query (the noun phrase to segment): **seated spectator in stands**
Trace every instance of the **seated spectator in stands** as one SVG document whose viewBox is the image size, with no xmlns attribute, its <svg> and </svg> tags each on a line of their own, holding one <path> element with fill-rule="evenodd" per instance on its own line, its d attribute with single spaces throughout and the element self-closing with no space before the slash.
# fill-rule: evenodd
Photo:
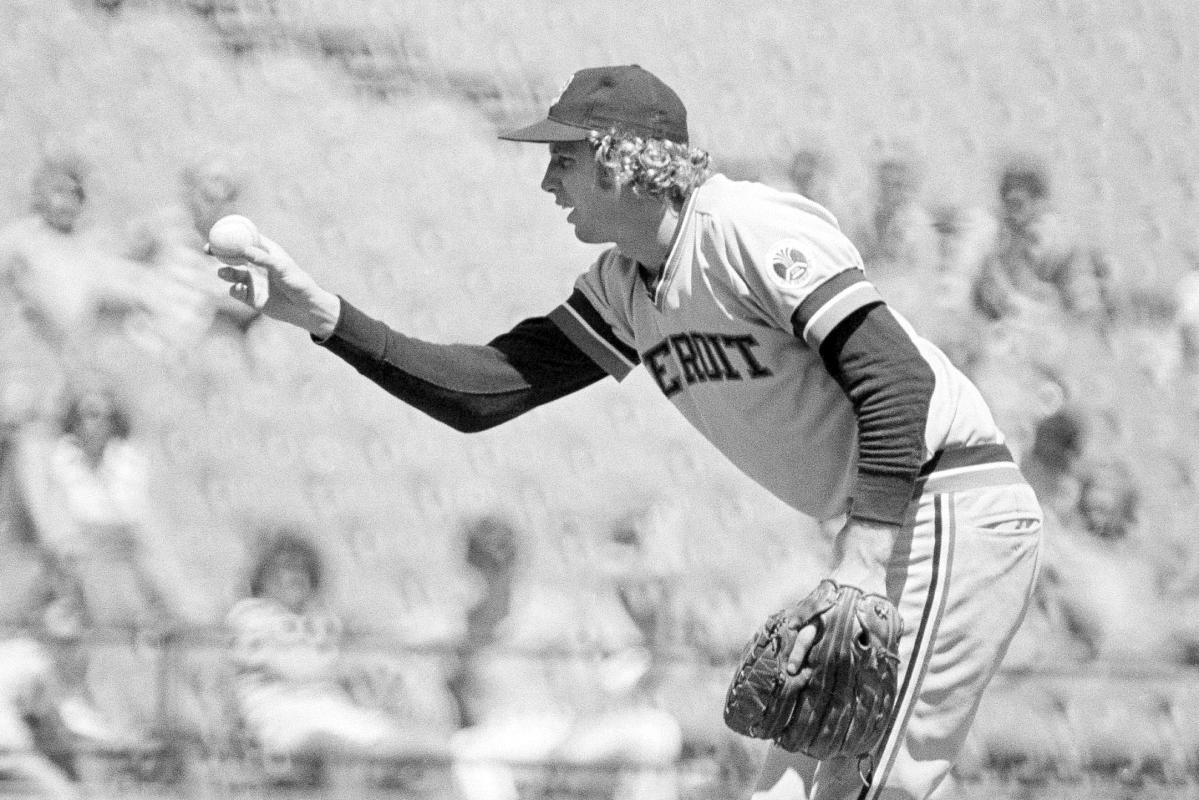
<svg viewBox="0 0 1199 800">
<path fill-rule="evenodd" d="M 32 184 L 32 215 L 10 223 L 0 234 L 0 283 L 24 319 L 35 340 L 46 346 L 61 372 L 69 375 L 80 369 L 94 367 L 105 320 L 148 308 L 147 298 L 116 255 L 106 253 L 93 234 L 78 224 L 85 209 L 87 165 L 73 153 L 47 157 L 39 168 Z"/>
<path fill-rule="evenodd" d="M 997 225 L 993 216 L 982 208 L 947 203 L 935 206 L 931 212 L 934 227 L 938 235 L 938 272 L 963 283 L 962 287 L 955 287 L 955 296 L 966 300 L 983 260 L 991 250 L 997 234 Z"/>
<path fill-rule="evenodd" d="M 62 711 L 71 689 L 79 689 L 76 661 L 72 656 L 82 631 L 76 608 L 56 591 L 62 584 L 48 581 L 48 571 L 27 560 L 22 574 L 9 570 L 0 600 L 4 630 L 0 640 L 0 783 L 14 779 L 35 790 L 36 796 L 58 800 L 72 800 L 81 797 L 76 749 L 81 731 L 71 731 Z M 20 632 L 9 632 L 12 625 L 20 626 Z"/>
<path fill-rule="evenodd" d="M 154 305 L 150 312 L 128 316 L 125 322 L 124 331 L 134 344 L 156 358 L 167 368 L 187 366 L 213 329 L 220 309 L 231 299 L 207 266 L 196 254 L 172 245 L 157 221 L 143 218 L 135 222 L 127 233 L 126 256 L 144 270 L 142 277 L 149 295 L 154 298 Z"/>
<path fill-rule="evenodd" d="M 223 216 L 239 212 L 239 202 L 243 187 L 231 166 L 222 159 L 214 158 L 203 161 L 184 170 L 182 178 L 184 201 L 189 214 L 190 234 L 181 236 L 182 242 L 190 248 L 193 256 L 202 254 L 202 249 L 212 225 Z M 227 291 L 217 293 L 213 289 L 216 300 L 214 310 L 213 331 L 233 334 L 244 333 L 261 314 L 228 297 Z M 206 277 L 211 275 L 211 261 L 200 258 L 196 266 Z"/>
<path fill-rule="evenodd" d="M 821 147 L 807 147 L 795 152 L 787 171 L 787 176 L 793 190 L 823 206 L 836 216 L 843 210 L 835 179 L 837 171 L 836 161 L 831 153 Z"/>
<path fill-rule="evenodd" d="M 642 680 L 650 669 L 651 656 L 611 586 L 600 587 L 577 610 L 579 586 L 571 586 L 571 594 L 550 598 L 521 578 L 522 545 L 514 529 L 501 520 L 486 518 L 470 525 L 466 531 L 466 559 L 479 579 L 479 595 L 468 611 L 467 636 L 460 651 L 460 668 L 451 680 L 462 706 L 465 725 L 452 739 L 457 786 L 465 800 L 515 800 L 519 795 L 514 765 L 562 764 L 577 768 L 613 769 L 616 800 L 672 800 L 678 791 L 674 765 L 681 751 L 679 723 L 644 697 Z"/>
<path fill-rule="evenodd" d="M 880 160 L 874 167 L 874 203 L 863 221 L 850 235 L 863 259 L 867 272 L 889 305 L 914 323 L 934 342 L 947 348 L 965 364 L 972 358 L 966 346 L 978 338 L 966 316 L 970 311 L 968 279 L 956 272 L 942 270 L 940 262 L 940 238 L 932 216 L 919 200 L 922 176 L 916 161 L 905 155 L 894 155 Z"/>
<path fill-rule="evenodd" d="M 148 312 L 131 318 L 126 332 L 141 346 L 158 355 L 169 366 L 199 367 L 203 381 L 211 378 L 213 373 L 227 373 L 245 357 L 246 335 L 260 314 L 229 297 L 226 284 L 217 278 L 203 249 L 210 227 L 223 216 L 239 212 L 242 184 L 232 167 L 222 158 L 210 158 L 186 167 L 180 177 L 180 203 L 161 212 L 135 221 L 127 229 L 124 256 L 139 268 L 140 276 L 154 302 Z"/>
<path fill-rule="evenodd" d="M 21 492 L 36 529 L 37 541 L 71 574 L 78 577 L 98 624 L 133 625 L 162 621 L 163 616 L 173 613 L 172 602 L 176 600 L 167 580 L 148 564 L 148 526 L 154 524 L 147 455 L 133 435 L 132 420 L 113 390 L 100 381 L 81 380 L 67 398 L 55 430 L 30 429 L 21 438 L 18 452 Z"/>
<path fill-rule="evenodd" d="M 1075 509 L 1080 525 L 1093 536 L 1103 540 L 1114 541 L 1127 539 L 1137 521 L 1141 498 L 1141 493 L 1128 466 L 1121 461 L 1091 465 L 1082 477 Z"/>
<path fill-rule="evenodd" d="M 1128 464 L 1118 459 L 1090 463 L 1081 469 L 1080 489 L 1074 504 L 1047 537 L 1039 590 L 1044 591 L 1063 633 L 1073 638 L 1084 657 L 1131 662 L 1161 661 L 1184 663 L 1199 651 L 1199 626 L 1196 622 L 1196 600 L 1167 596 L 1162 565 L 1154 550 L 1164 544 L 1159 538 L 1141 535 L 1136 529 L 1141 491 Z"/>
<path fill-rule="evenodd" d="M 254 565 L 249 582 L 249 596 L 235 603 L 225 619 L 233 640 L 231 656 L 236 673 L 235 688 L 237 709 L 251 739 L 262 750 L 270 779 L 283 782 L 295 780 L 326 782 L 344 786 L 364 780 L 362 765 L 345 759 L 385 759 L 428 751 L 422 732 L 408 729 L 384 712 L 358 704 L 351 695 L 340 670 L 343 630 L 339 616 L 326 607 L 322 599 L 325 577 L 320 555 L 309 537 L 287 528 L 264 535 L 264 549 Z"/>
<path fill-rule="evenodd" d="M 718 713 L 727 689 L 728 667 L 742 655 L 746 634 L 759 614 L 746 608 L 741 592 L 721 575 L 696 576 L 680 558 L 687 522 L 677 504 L 656 502 L 616 520 L 602 546 L 598 566 L 610 578 L 623 609 L 635 624 L 650 661 L 637 686 L 641 704 L 668 712 L 677 722 L 682 738 L 682 753 L 689 759 L 706 759 L 717 768 L 718 779 L 707 785 L 690 789 L 701 796 L 742 797 L 754 784 L 760 763 L 749 742 L 729 730 Z"/>
<path fill-rule="evenodd" d="M 34 406 L 38 399 L 28 384 L 22 385 L 22 376 L 9 372 L 4 375 L 4 384 L 0 389 L 0 551 L 4 556 L 0 561 L 0 587 L 7 586 L 9 571 L 19 575 L 31 565 L 40 566 L 43 558 L 36 545 L 36 534 L 22 499 L 18 473 L 17 452 L 22 431 L 32 424 L 38 413 Z"/>
<path fill-rule="evenodd" d="M 104 713 L 120 730 L 134 730 L 150 723 L 156 712 L 153 694 L 139 690 L 138 679 L 153 680 L 156 655 L 132 644 L 133 633 L 157 635 L 192 613 L 191 599 L 181 567 L 167 550 L 167 537 L 155 520 L 147 455 L 133 436 L 131 420 L 111 389 L 100 382 L 81 381 L 67 398 L 61 415 L 53 427 L 30 426 L 18 439 L 16 473 L 22 506 L 28 511 L 37 545 L 79 587 L 93 624 L 107 634 L 87 655 L 89 681 Z"/>
<path fill-rule="evenodd" d="M 1172 385 L 1176 378 L 1188 371 L 1188 344 L 1185 324 L 1181 324 L 1184 317 L 1179 301 L 1184 299 L 1166 289 L 1151 286 L 1128 292 L 1122 306 L 1122 322 L 1115 339 L 1122 355 L 1126 356 L 1141 378 L 1147 380 L 1157 389 L 1164 389 Z"/>
<path fill-rule="evenodd" d="M 865 223 L 859 227 L 852 239 L 869 270 L 895 267 L 911 277 L 911 282 L 921 288 L 926 299 L 931 277 L 937 265 L 939 244 L 933 218 L 920 202 L 921 174 L 914 160 L 901 156 L 881 159 L 874 167 L 875 197 L 873 207 Z"/>
<path fill-rule="evenodd" d="M 993 250 L 984 261 L 974 288 L 975 303 L 983 314 L 992 319 L 1028 316 L 1049 318 L 1062 313 L 1089 320 L 1106 319 L 1104 288 L 1106 265 L 1097 265 L 1093 249 L 1082 246 L 1051 207 L 1049 173 L 1044 167 L 1032 160 L 1018 159 L 1008 164 L 1000 178 L 999 195 L 1002 206 L 999 231 Z"/>
<path fill-rule="evenodd" d="M 1080 494 L 1079 477 L 1076 470 L 1084 451 L 1087 433 L 1086 422 L 1081 411 L 1071 408 L 1064 408 L 1044 417 L 1037 423 L 1030 452 L 1020 461 L 1021 469 L 1045 510 L 1060 517 L 1068 517 Z"/>
</svg>

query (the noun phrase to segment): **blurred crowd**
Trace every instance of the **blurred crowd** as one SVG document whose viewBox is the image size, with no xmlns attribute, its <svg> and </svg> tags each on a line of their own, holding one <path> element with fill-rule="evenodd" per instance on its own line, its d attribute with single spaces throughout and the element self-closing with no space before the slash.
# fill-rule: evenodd
<svg viewBox="0 0 1199 800">
<path fill-rule="evenodd" d="M 0 228 L 0 305 L 22 333 L 5 332 L 6 347 L 28 348 L 50 403 L 23 403 L 5 389 L 0 438 L 0 779 L 21 779 L 48 797 L 79 797 L 85 753 L 141 754 L 126 767 L 188 780 L 225 758 L 253 764 L 261 781 L 296 786 L 397 786 L 471 800 L 502 800 L 583 790 L 569 785 L 598 770 L 618 800 L 735 796 L 754 774 L 755 750 L 723 729 L 718 712 L 732 661 L 761 610 L 738 595 L 743 587 L 698 582 L 664 553 L 688 534 L 668 506 L 654 503 L 597 531 L 599 556 L 587 585 L 546 585 L 527 570 L 533 538 L 498 515 L 461 520 L 460 563 L 469 590 L 449 609 L 436 641 L 397 642 L 349 628 L 328 598 L 333 573 L 321 548 L 327 533 L 283 524 L 246 531 L 243 589 L 214 630 L 189 607 L 187 566 L 172 557 L 151 479 L 154 469 L 129 408 L 140 370 L 170 375 L 182 392 L 229 378 L 231 366 L 253 360 L 258 317 L 228 298 L 201 246 L 213 221 L 238 209 L 243 179 L 220 157 L 194 165 L 180 174 L 178 205 L 114 233 L 80 225 L 89 195 L 88 164 L 75 154 L 48 155 L 30 185 L 30 213 Z M 844 220 L 872 278 L 892 306 L 953 357 L 982 387 L 1046 511 L 1046 544 L 1034 607 L 1006 667 L 1033 671 L 1089 664 L 1199 665 L 1199 553 L 1188 526 L 1194 499 L 1188 399 L 1199 375 L 1199 268 L 1165 291 L 1142 287 L 1074 229 L 1054 200 L 1053 174 L 1034 158 L 1015 158 L 997 175 L 993 204 L 974 209 L 928 203 L 918 161 L 899 154 L 875 162 L 868 209 L 845 209 L 831 158 L 806 150 L 792 159 L 790 187 L 827 205 Z M 983 710 L 976 745 L 984 760 L 1052 746 L 1013 734 L 1007 706 Z"/>
</svg>

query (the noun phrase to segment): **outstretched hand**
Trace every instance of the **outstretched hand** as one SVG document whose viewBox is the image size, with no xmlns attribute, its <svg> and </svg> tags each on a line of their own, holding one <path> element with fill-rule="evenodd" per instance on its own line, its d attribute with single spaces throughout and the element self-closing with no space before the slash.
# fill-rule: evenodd
<svg viewBox="0 0 1199 800">
<path fill-rule="evenodd" d="M 230 283 L 229 294 L 236 299 L 274 319 L 298 326 L 320 338 L 325 338 L 333 332 L 340 314 L 340 298 L 318 285 L 308 273 L 301 269 L 282 247 L 268 238 L 260 235 L 260 246 L 249 246 L 243 250 L 242 255 L 246 263 L 239 265 L 222 265 L 217 272 L 218 277 Z M 211 252 L 206 244 L 205 251 Z"/>
</svg>

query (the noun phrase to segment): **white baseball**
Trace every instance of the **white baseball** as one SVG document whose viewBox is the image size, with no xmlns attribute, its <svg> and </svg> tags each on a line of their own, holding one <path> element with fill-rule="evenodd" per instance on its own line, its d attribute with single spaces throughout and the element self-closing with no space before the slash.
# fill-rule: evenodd
<svg viewBox="0 0 1199 800">
<path fill-rule="evenodd" d="M 226 264 L 235 265 L 244 264 L 246 260 L 244 255 L 247 248 L 260 246 L 261 242 L 258 230 L 252 221 L 243 216 L 234 214 L 222 217 L 211 228 L 208 235 L 209 252 Z"/>
</svg>

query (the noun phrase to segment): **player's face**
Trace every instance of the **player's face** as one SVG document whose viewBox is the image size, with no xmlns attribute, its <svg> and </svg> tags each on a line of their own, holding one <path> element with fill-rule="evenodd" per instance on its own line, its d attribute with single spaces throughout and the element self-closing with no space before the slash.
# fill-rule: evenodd
<svg viewBox="0 0 1199 800">
<path fill-rule="evenodd" d="M 574 226 L 576 238 L 585 243 L 606 243 L 616 241 L 617 204 L 620 192 L 613 188 L 600 187 L 598 167 L 590 144 L 586 142 L 568 142 L 550 144 L 550 160 L 541 184 L 542 189 L 553 194 L 557 205 L 571 209 L 566 220 Z"/>
<path fill-rule="evenodd" d="M 72 231 L 83 207 L 83 197 L 81 189 L 74 179 L 66 175 L 53 175 L 45 178 L 38 188 L 38 196 L 37 207 L 42 217 L 52 227 L 66 234 Z"/>
</svg>

